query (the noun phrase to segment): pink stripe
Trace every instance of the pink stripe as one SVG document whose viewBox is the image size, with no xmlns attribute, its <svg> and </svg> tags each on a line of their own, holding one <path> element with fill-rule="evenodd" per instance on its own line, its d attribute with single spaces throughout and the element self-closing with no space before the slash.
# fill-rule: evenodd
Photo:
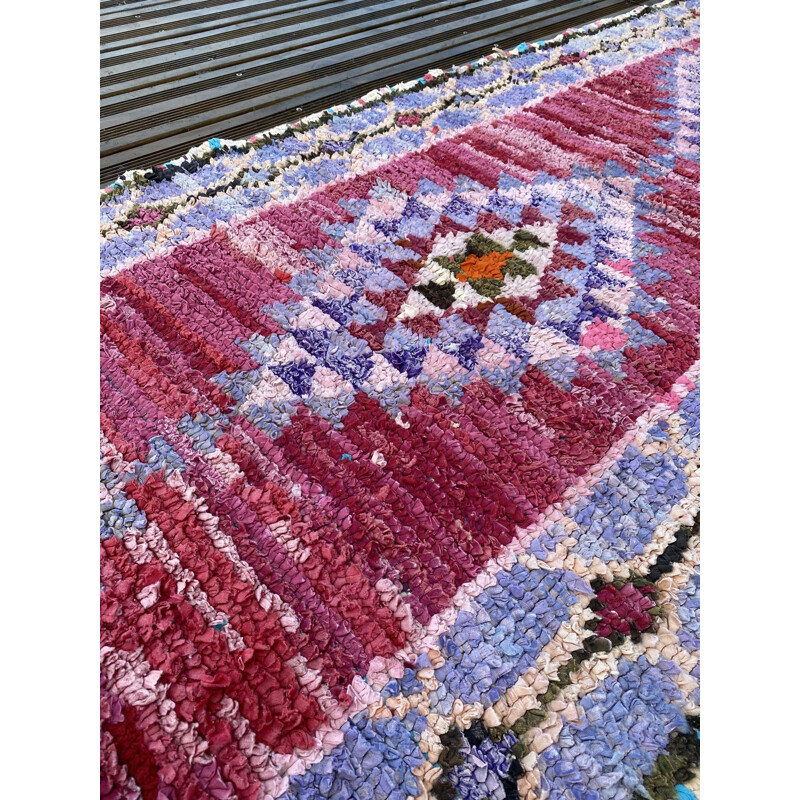
<svg viewBox="0 0 800 800">
<path fill-rule="evenodd" d="M 221 392 L 194 368 L 192 361 L 183 350 L 174 348 L 157 333 L 153 329 L 144 317 L 128 303 L 120 301 L 118 307 L 107 312 L 107 316 L 127 332 L 128 336 L 138 340 L 151 355 L 158 367 L 159 372 L 187 395 L 192 395 L 198 409 L 210 413 L 219 409 L 219 402 L 226 408 L 228 397 Z"/>
<path fill-rule="evenodd" d="M 153 298 L 162 304 L 181 321 L 207 341 L 241 370 L 253 369 L 257 366 L 244 351 L 233 343 L 236 338 L 247 340 L 253 332 L 233 319 L 209 296 L 177 273 L 171 263 L 174 256 L 158 259 L 149 264 L 138 264 L 127 272 L 125 277 L 136 282 Z"/>
</svg>

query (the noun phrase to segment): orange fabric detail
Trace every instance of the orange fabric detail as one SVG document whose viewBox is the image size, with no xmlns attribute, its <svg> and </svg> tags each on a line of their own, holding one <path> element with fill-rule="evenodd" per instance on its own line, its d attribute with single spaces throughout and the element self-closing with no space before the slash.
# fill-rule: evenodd
<svg viewBox="0 0 800 800">
<path fill-rule="evenodd" d="M 513 256 L 512 252 L 499 253 L 494 251 L 482 256 L 469 255 L 461 264 L 461 272 L 458 276 L 458 280 L 463 282 L 469 279 L 503 279 L 502 269 L 507 259 Z"/>
</svg>

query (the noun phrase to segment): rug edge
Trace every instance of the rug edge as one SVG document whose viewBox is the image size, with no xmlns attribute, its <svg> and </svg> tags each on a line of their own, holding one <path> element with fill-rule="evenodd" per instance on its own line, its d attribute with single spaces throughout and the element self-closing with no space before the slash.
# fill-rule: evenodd
<svg viewBox="0 0 800 800">
<path fill-rule="evenodd" d="M 486 66 L 494 61 L 511 59 L 525 54 L 558 46 L 574 36 L 584 35 L 613 26 L 655 10 L 678 4 L 683 0 L 662 0 L 658 3 L 638 5 L 626 12 L 610 17 L 604 17 L 576 28 L 568 28 L 555 36 L 534 42 L 523 42 L 507 52 L 498 48 L 476 60 L 446 69 L 431 69 L 419 78 L 394 85 L 378 87 L 347 103 L 334 106 L 240 139 L 232 140 L 213 137 L 191 148 L 184 154 L 163 163 L 125 171 L 115 181 L 100 189 L 100 202 L 104 202 L 131 182 L 144 186 L 152 182 L 147 173 L 173 166 L 180 167 L 193 161 L 209 162 L 215 155 L 238 149 L 244 151 L 263 144 L 268 140 L 284 137 L 296 129 L 323 124 L 325 115 L 333 113 L 353 113 L 368 107 L 389 95 L 396 97 L 408 93 L 421 84 L 429 86 L 455 75 Z"/>
</svg>

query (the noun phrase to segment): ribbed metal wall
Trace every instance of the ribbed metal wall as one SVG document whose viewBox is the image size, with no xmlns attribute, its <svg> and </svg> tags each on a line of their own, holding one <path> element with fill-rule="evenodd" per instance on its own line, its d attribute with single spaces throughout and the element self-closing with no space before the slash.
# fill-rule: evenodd
<svg viewBox="0 0 800 800">
<path fill-rule="evenodd" d="M 626 11 L 640 2 L 597 0 L 294 0 L 101 0 L 101 182 L 105 184 L 126 169 L 153 166 L 180 155 L 210 137 L 239 138 L 355 98 L 376 87 L 419 77 L 429 68 L 446 68 L 485 56 L 495 44 L 505 49 L 556 34 L 564 29 Z"/>
</svg>

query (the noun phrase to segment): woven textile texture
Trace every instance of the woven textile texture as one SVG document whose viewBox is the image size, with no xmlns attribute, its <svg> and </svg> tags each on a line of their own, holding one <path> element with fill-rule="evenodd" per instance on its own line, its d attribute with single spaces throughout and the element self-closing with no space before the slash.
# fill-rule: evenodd
<svg viewBox="0 0 800 800">
<path fill-rule="evenodd" d="M 690 799 L 699 792 L 699 7 L 694 0 L 650 7 L 389 89 L 241 142 L 210 140 L 174 163 L 120 177 L 101 197 L 101 795 L 108 800 L 374 800 L 430 798 L 557 800 Z"/>
</svg>

